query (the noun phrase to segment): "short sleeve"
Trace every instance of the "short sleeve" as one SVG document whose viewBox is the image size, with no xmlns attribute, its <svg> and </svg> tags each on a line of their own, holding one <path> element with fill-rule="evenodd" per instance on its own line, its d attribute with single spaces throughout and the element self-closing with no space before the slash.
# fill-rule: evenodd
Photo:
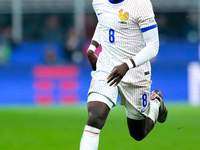
<svg viewBox="0 0 200 150">
<path fill-rule="evenodd" d="M 142 31 L 143 32 L 152 28 L 158 27 L 157 26 L 157 22 L 156 24 L 155 16 L 153 10 L 152 4 L 151 4 L 150 0 L 140 0 L 139 2 L 138 0 L 137 11 L 136 15 L 137 21 L 139 26 Z"/>
</svg>

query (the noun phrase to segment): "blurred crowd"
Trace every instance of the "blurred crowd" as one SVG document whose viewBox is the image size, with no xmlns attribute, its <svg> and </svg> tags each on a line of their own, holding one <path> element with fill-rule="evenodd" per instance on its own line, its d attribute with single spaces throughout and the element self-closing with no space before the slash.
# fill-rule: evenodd
<svg viewBox="0 0 200 150">
<path fill-rule="evenodd" d="M 65 60 L 59 62 L 66 62 L 81 63 L 84 61 L 85 53 L 92 37 L 94 32 L 97 21 L 95 14 L 85 14 L 85 35 L 77 33 L 74 27 L 73 14 L 68 14 L 23 14 L 23 41 L 50 41 L 57 42 L 61 44 L 63 48 L 64 54 L 63 59 Z M 187 40 L 191 42 L 198 42 L 198 13 L 175 13 L 177 14 L 169 13 L 156 13 L 156 19 L 158 24 L 159 30 L 160 41 L 164 42 L 172 40 Z M 8 62 L 13 50 L 16 44 L 12 42 L 12 22 L 11 15 L 7 14 L 0 14 L 0 65 L 4 64 Z M 58 59 L 53 49 L 51 49 L 44 55 L 45 63 L 49 64 L 57 62 L 56 60 Z"/>
<path fill-rule="evenodd" d="M 197 42 L 198 40 L 198 13 L 191 12 L 189 13 L 166 13 L 162 13 L 156 14 L 156 20 L 158 24 L 160 40 L 162 43 L 162 41 L 179 40 L 187 40 L 191 42 Z"/>
<path fill-rule="evenodd" d="M 9 60 L 12 50 L 13 45 L 12 38 L 12 37 L 11 20 L 9 16 L 10 15 L 3 15 L 5 16 L 0 16 L 0 65 L 2 65 L 6 64 Z"/>
</svg>

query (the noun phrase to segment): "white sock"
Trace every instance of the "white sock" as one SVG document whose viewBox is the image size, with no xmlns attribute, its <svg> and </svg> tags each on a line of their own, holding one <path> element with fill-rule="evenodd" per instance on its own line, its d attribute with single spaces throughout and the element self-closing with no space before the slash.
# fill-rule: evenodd
<svg viewBox="0 0 200 150">
<path fill-rule="evenodd" d="M 86 125 L 84 129 L 84 131 L 81 139 L 80 146 L 80 150 L 97 150 L 98 148 L 99 141 L 99 137 L 100 129 L 99 129 Z"/>
<path fill-rule="evenodd" d="M 154 100 L 150 100 L 150 112 L 148 117 L 155 123 L 156 122 L 158 118 L 159 112 L 160 103 L 159 100 L 155 99 Z"/>
</svg>

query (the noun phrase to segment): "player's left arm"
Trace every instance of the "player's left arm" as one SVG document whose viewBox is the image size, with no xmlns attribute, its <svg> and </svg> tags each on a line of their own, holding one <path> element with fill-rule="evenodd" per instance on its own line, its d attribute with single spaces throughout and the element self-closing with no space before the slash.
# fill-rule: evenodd
<svg viewBox="0 0 200 150">
<path fill-rule="evenodd" d="M 155 17 L 153 10 L 153 8 L 150 0 L 146 1 L 144 1 L 138 4 L 137 10 L 136 21 L 137 21 L 142 33 L 143 39 L 146 45 L 139 53 L 130 60 L 128 60 L 129 64 L 131 60 L 133 65 L 128 68 L 130 68 L 139 66 L 150 60 L 158 54 L 159 46 L 159 42 L 158 29 L 157 24 L 154 17 Z"/>
<path fill-rule="evenodd" d="M 157 24 L 153 25 L 152 26 L 141 29 L 144 41 L 145 41 L 146 45 L 139 53 L 130 60 L 132 63 L 132 67 L 131 64 L 129 68 L 131 68 L 139 66 L 150 60 L 155 57 L 158 53 L 159 47 L 159 40 Z"/>
</svg>

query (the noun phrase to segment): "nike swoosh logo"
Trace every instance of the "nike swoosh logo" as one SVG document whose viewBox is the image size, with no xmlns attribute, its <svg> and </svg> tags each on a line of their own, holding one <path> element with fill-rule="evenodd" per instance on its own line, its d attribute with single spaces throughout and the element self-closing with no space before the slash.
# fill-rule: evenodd
<svg viewBox="0 0 200 150">
<path fill-rule="evenodd" d="M 141 113 L 144 113 L 147 109 L 143 110 L 141 110 Z"/>
<path fill-rule="evenodd" d="M 104 13 L 99 13 L 96 15 L 100 15 Z"/>
</svg>

